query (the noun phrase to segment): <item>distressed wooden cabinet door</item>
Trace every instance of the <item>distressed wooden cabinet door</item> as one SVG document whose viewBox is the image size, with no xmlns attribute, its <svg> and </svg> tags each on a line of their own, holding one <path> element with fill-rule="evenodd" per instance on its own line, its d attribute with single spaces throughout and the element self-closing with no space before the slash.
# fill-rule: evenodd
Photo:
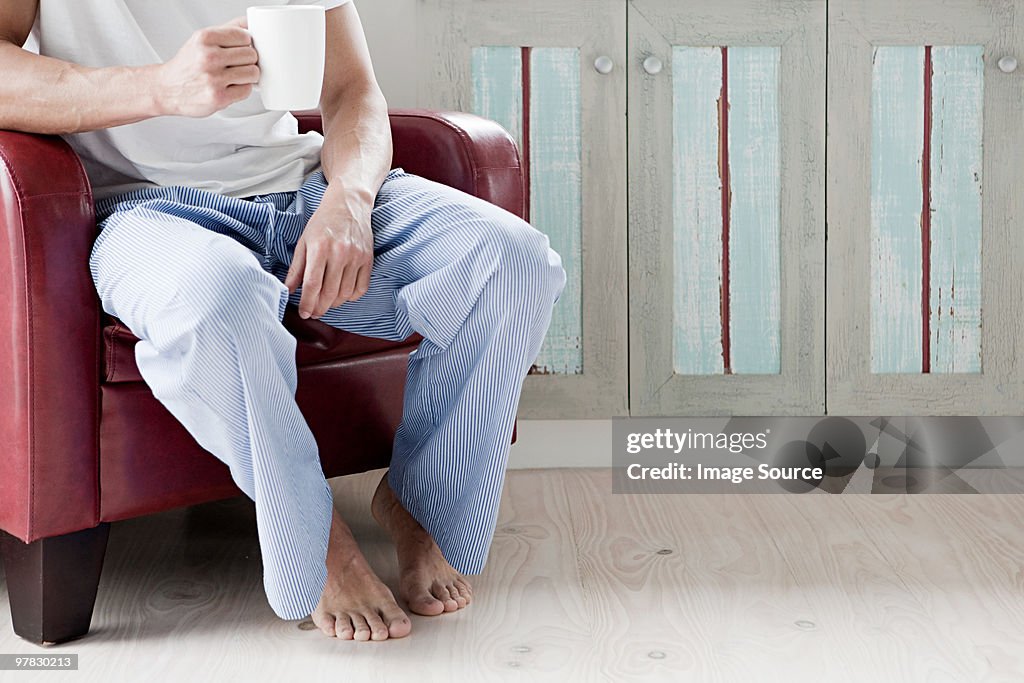
<svg viewBox="0 0 1024 683">
<path fill-rule="evenodd" d="M 1024 215 L 1020 167 L 1024 160 L 1024 72 L 999 69 L 1000 58 L 1024 55 L 1022 5 L 1012 0 L 899 0 L 829 0 L 828 164 L 827 408 L 829 413 L 863 415 L 1020 414 L 1022 407 L 1020 356 L 1024 298 L 1020 220 Z"/>
<path fill-rule="evenodd" d="M 822 414 L 824 410 L 824 126 L 826 9 L 824 0 L 725 0 L 685 4 L 667 0 L 631 0 L 628 14 L 630 374 L 631 412 L 637 415 Z"/>
<path fill-rule="evenodd" d="M 567 272 L 567 285 L 556 306 L 546 342 L 524 386 L 519 415 L 525 417 L 567 418 L 624 415 L 627 410 L 627 375 L 625 77 L 625 6 L 622 0 L 423 0 L 418 9 L 420 29 L 420 101 L 424 106 L 472 111 L 502 123 L 515 137 L 523 153 L 529 182 L 529 222 L 548 235 Z"/>
</svg>

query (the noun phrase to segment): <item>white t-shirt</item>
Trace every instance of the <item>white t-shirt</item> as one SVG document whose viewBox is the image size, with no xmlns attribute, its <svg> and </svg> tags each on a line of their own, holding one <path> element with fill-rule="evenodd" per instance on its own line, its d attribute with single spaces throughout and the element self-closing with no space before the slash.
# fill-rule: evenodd
<svg viewBox="0 0 1024 683">
<path fill-rule="evenodd" d="M 319 168 L 323 137 L 316 133 L 298 134 L 296 119 L 290 113 L 265 110 L 257 92 L 250 97 L 206 118 L 159 117 L 110 129 L 64 136 L 82 159 L 97 199 L 142 187 L 184 185 L 236 197 L 297 190 L 307 175 Z M 136 66 L 165 62 L 173 57 L 194 31 L 245 15 L 248 6 L 280 4 L 319 4 L 330 10 L 351 0 L 56 0 L 41 0 L 33 36 L 41 54 L 91 67 Z"/>
</svg>

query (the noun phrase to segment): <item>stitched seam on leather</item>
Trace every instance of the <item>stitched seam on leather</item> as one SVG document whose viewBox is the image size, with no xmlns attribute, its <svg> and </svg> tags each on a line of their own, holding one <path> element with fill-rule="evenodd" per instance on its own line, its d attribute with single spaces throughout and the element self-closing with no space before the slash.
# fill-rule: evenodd
<svg viewBox="0 0 1024 683">
<path fill-rule="evenodd" d="M 93 358 L 94 376 L 96 380 L 94 400 L 93 449 L 92 455 L 95 462 L 94 511 L 93 519 L 97 526 L 101 521 L 101 460 L 100 456 L 101 436 L 102 404 L 102 385 L 103 381 L 101 364 L 103 350 L 101 346 L 103 342 L 102 329 L 102 317 L 101 306 L 98 300 L 98 295 L 94 289 L 93 300 L 95 304 L 93 315 L 93 327 L 96 332 Z M 80 159 L 76 156 L 76 166 L 78 178 L 85 190 L 81 193 L 86 199 L 86 204 L 90 209 L 90 221 L 93 226 L 93 242 L 97 234 L 95 218 L 95 205 L 91 185 Z"/>
<path fill-rule="evenodd" d="M 14 165 L 10 157 L 0 145 L 0 159 L 4 161 L 4 166 L 9 176 L 16 191 L 15 194 L 19 199 L 18 206 L 19 210 L 22 208 L 21 199 L 25 197 L 25 194 L 17 174 L 14 169 Z"/>
<path fill-rule="evenodd" d="M 115 339 L 118 333 L 119 324 L 115 323 L 114 328 L 110 336 L 110 342 L 107 349 L 108 372 L 106 374 L 107 381 L 109 381 L 116 377 L 116 353 L 114 352 L 116 340 Z"/>
<path fill-rule="evenodd" d="M 5 151 L 2 145 L 0 145 L 0 157 L 16 191 L 15 193 L 19 200 L 28 198 L 40 198 L 60 196 L 87 196 L 91 199 L 92 194 L 91 189 L 81 190 L 71 190 L 48 192 L 36 194 L 31 194 L 27 193 L 20 179 L 14 169 L 14 164 L 11 158 Z M 85 181 L 84 172 L 80 163 L 74 164 L 77 176 L 79 181 Z M 19 209 L 23 205 L 19 202 Z"/>
<path fill-rule="evenodd" d="M 27 195 L 24 198 L 28 200 L 40 200 L 49 198 L 70 197 L 91 197 L 91 191 L 80 190 L 78 191 L 61 191 Z"/>
<path fill-rule="evenodd" d="M 94 365 L 94 376 L 96 380 L 94 400 L 93 454 L 96 469 L 94 491 L 94 520 L 97 526 L 101 521 L 101 460 L 100 456 L 101 438 L 102 403 L 102 377 L 99 365 L 102 361 L 102 348 L 95 346 L 93 359 Z M 76 156 L 76 166 L 78 178 L 84 188 L 83 194 L 86 198 L 86 205 L 91 209 L 90 216 L 90 221 L 93 226 L 93 242 L 97 234 L 97 228 L 95 220 L 95 204 L 91 184 L 80 159 Z M 98 300 L 98 293 L 93 291 L 93 300 L 96 305 L 93 314 L 93 326 L 96 333 L 97 344 L 102 344 L 102 317 L 101 306 Z"/>
<path fill-rule="evenodd" d="M 522 181 L 522 158 L 517 144 L 510 137 L 506 135 L 506 142 L 512 144 L 510 145 L 515 161 L 515 165 L 479 167 L 477 175 L 478 180 L 482 175 L 486 171 L 516 170 L 520 176 L 520 181 Z M 518 202 L 520 206 L 520 212 L 522 212 L 527 208 L 525 205 L 526 199 L 525 188 L 521 188 Z"/>
<path fill-rule="evenodd" d="M 94 447 L 93 454 L 95 461 L 96 472 L 95 477 L 94 514 L 94 520 L 98 526 L 101 521 L 100 484 L 100 470 L 101 464 L 99 455 L 100 451 L 100 430 L 102 414 L 102 385 L 101 368 L 96 367 L 95 406 L 94 431 Z M 103 349 L 99 345 L 103 344 L 102 328 L 100 315 L 98 310 L 94 316 L 95 328 L 100 332 L 96 337 L 97 343 L 94 347 L 94 357 L 97 363 L 101 362 Z"/>
<path fill-rule="evenodd" d="M 405 350 L 411 350 L 417 347 L 422 339 L 412 343 L 381 349 L 363 352 L 351 355 L 333 358 L 297 366 L 299 370 L 310 368 L 315 368 L 332 365 L 341 362 L 353 361 L 363 359 L 369 356 L 382 355 Z"/>
<path fill-rule="evenodd" d="M 300 371 L 307 368 L 314 369 L 324 366 L 329 366 L 337 363 L 360 360 L 373 356 L 383 355 L 404 350 L 409 351 L 417 347 L 421 340 L 415 342 L 410 344 L 363 352 L 356 354 L 336 357 L 310 363 L 305 363 L 297 366 Z M 106 381 L 112 384 L 130 384 L 144 382 L 142 379 L 118 379 L 111 372 L 111 378 Z"/>
<path fill-rule="evenodd" d="M 28 480 L 26 488 L 28 492 L 26 503 L 26 532 L 28 540 L 33 538 L 34 526 L 33 505 L 34 501 L 35 465 L 35 435 L 33 427 L 35 410 L 34 365 L 31 350 L 34 346 L 34 329 L 32 323 L 32 286 L 25 286 L 25 295 L 27 342 L 28 353 L 25 354 L 26 372 L 29 380 L 26 384 L 28 411 L 26 425 L 28 440 Z M 15 198 L 20 226 L 21 257 L 26 277 L 26 281 L 30 283 L 27 238 L 27 232 L 24 228 L 24 196 L 9 159 L 0 150 L 0 154 L 3 158 L 7 172 L 15 188 Z"/>
<path fill-rule="evenodd" d="M 479 171 L 477 165 L 475 156 L 471 151 L 471 144 L 472 138 L 468 135 L 464 129 L 448 121 L 444 122 L 458 132 L 457 133 L 463 144 L 463 152 L 469 163 L 474 182 L 473 194 L 479 196 Z"/>
</svg>

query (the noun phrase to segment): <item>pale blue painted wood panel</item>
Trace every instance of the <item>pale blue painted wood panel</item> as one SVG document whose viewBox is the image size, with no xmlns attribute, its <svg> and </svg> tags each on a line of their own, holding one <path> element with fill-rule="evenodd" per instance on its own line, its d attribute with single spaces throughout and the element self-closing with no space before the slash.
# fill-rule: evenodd
<svg viewBox="0 0 1024 683">
<path fill-rule="evenodd" d="M 728 51 L 729 151 L 731 194 L 729 253 L 731 366 L 734 373 L 778 374 L 781 364 L 780 288 L 781 274 L 780 228 L 779 70 L 780 52 L 779 47 L 730 47 Z"/>
<path fill-rule="evenodd" d="M 876 373 L 918 373 L 922 371 L 922 252 L 921 248 L 922 166 L 924 127 L 924 47 L 875 47 L 873 63 L 871 123 L 872 127 L 871 226 L 871 266 L 869 275 L 871 283 L 871 370 Z M 841 297 L 847 293 L 832 293 Z"/>
<path fill-rule="evenodd" d="M 719 169 L 719 116 L 718 105 L 722 82 L 722 57 L 720 48 L 675 46 L 672 55 L 673 184 L 672 188 L 674 269 L 673 350 L 674 371 L 678 374 L 705 375 L 723 373 L 721 302 L 722 270 L 722 186 Z"/>
<path fill-rule="evenodd" d="M 984 72 L 983 48 L 978 46 L 933 47 L 931 158 L 931 258 L 930 285 L 931 373 L 976 373 L 981 371 L 982 195 Z"/>
<path fill-rule="evenodd" d="M 555 307 L 545 343 L 535 364 L 537 373 L 578 374 L 583 373 L 582 286 L 582 169 L 580 57 L 578 48 L 535 47 L 530 51 L 530 117 L 529 132 L 531 222 L 535 227 L 549 236 L 552 248 L 560 254 L 567 276 L 566 286 Z M 588 295 L 600 297 L 599 291 Z"/>
<path fill-rule="evenodd" d="M 473 112 L 497 122 L 507 129 L 522 150 L 522 124 L 523 104 L 521 48 L 508 46 L 481 46 L 472 48 Z"/>
</svg>

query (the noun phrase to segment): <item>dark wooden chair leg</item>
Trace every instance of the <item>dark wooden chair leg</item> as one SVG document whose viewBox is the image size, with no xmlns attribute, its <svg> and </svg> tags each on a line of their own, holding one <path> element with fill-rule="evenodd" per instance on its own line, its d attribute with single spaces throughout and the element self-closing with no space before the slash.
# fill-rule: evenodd
<svg viewBox="0 0 1024 683">
<path fill-rule="evenodd" d="M 15 634 L 36 644 L 52 644 L 66 641 L 86 635 L 89 629 L 109 533 L 109 523 L 102 523 L 96 527 L 60 536 L 41 539 L 27 544 L 0 530 L 0 555 L 3 560 Z"/>
</svg>

